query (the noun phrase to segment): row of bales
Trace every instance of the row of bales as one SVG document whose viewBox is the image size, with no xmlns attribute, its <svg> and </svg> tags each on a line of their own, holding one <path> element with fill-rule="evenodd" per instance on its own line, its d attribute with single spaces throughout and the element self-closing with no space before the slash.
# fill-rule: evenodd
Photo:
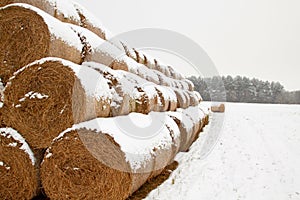
<svg viewBox="0 0 300 200">
<path fill-rule="evenodd" d="M 186 79 L 172 67 L 163 64 L 140 51 L 130 47 L 122 42 L 110 41 L 111 37 L 101 23 L 83 7 L 68 0 L 1 0 L 0 5 L 0 94 L 1 98 L 0 121 L 0 199 L 32 199 L 42 193 L 51 199 L 126 199 L 150 179 L 159 175 L 168 164 L 172 163 L 177 153 L 187 151 L 208 121 L 208 112 L 201 104 L 201 95 L 195 91 L 192 83 Z M 157 129 L 146 128 L 155 122 Z"/>
</svg>

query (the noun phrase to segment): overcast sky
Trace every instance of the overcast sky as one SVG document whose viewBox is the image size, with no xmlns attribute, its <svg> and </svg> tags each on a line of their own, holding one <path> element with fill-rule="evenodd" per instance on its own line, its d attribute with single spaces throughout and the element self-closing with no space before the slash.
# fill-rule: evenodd
<svg viewBox="0 0 300 200">
<path fill-rule="evenodd" d="M 117 34 L 128 31 L 141 28 L 160 28 L 167 29 L 178 32 L 185 35 L 195 41 L 204 49 L 215 64 L 218 70 L 221 75 L 244 75 L 250 77 L 256 77 L 264 80 L 279 81 L 289 90 L 293 90 L 300 89 L 300 0 L 195 0 L 191 1 L 161 0 L 153 0 L 149 1 L 141 0 L 75 0 L 95 14 L 112 33 Z M 175 66 L 180 61 L 169 60 L 167 55 L 164 61 Z M 191 74 L 194 72 L 185 70 L 184 74 Z"/>
</svg>

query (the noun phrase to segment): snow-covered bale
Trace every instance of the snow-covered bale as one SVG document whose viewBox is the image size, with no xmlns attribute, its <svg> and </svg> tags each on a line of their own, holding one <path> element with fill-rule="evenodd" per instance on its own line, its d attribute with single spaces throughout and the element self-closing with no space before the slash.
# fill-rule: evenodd
<svg viewBox="0 0 300 200">
<path fill-rule="evenodd" d="M 140 114 L 130 114 L 132 115 L 113 118 L 99 118 L 73 126 L 72 128 L 65 131 L 57 138 L 53 142 L 51 146 L 47 151 L 43 162 L 41 166 L 41 177 L 46 194 L 52 199 L 62 199 L 66 197 L 72 199 L 84 198 L 87 199 L 125 199 L 146 182 L 153 171 L 159 170 L 158 167 L 165 167 L 174 157 L 172 139 L 168 128 L 163 123 L 159 133 L 148 139 L 138 139 L 137 128 L 134 131 L 137 137 L 132 137 L 122 128 L 120 120 L 130 120 L 132 117 L 139 120 L 143 120 L 149 116 Z M 138 133 L 142 136 L 143 132 Z"/>
<path fill-rule="evenodd" d="M 25 141 L 23 137 L 16 131 L 10 128 L 0 128 L 0 172 L 1 176 L 0 181 L 0 199 L 31 199 L 37 195 L 38 191 L 38 178 L 37 171 L 35 167 L 35 159 L 33 153 L 28 145 Z"/>
<path fill-rule="evenodd" d="M 185 109 L 179 109 L 178 108 L 176 112 L 169 112 L 167 113 L 176 123 L 179 128 L 181 135 L 181 143 L 179 151 L 183 152 L 187 151 L 198 136 L 204 125 L 204 119 L 205 121 L 207 115 L 197 106 L 194 107 L 192 106 Z"/>
<path fill-rule="evenodd" d="M 193 134 L 192 134 L 188 143 L 190 145 L 197 139 L 201 131 L 205 124 L 204 123 L 206 116 L 202 109 L 201 109 L 197 106 L 191 106 L 186 109 L 178 109 L 177 112 L 182 113 L 183 116 L 191 119 L 193 123 Z"/>
<path fill-rule="evenodd" d="M 101 38 L 106 39 L 106 33 L 107 31 L 100 21 L 82 6 L 72 1 L 68 0 L 1 0 L 0 7 L 6 6 L 6 5 L 14 3 L 24 3 L 29 4 L 38 8 L 61 21 L 81 26 L 90 30 L 96 34 Z"/>
<path fill-rule="evenodd" d="M 187 93 L 190 99 L 190 106 L 195 106 L 199 105 L 200 101 L 199 103 L 199 98 L 197 94 L 193 91 L 194 92 L 188 91 L 187 92 Z"/>
<path fill-rule="evenodd" d="M 211 105 L 211 111 L 213 112 L 217 112 L 224 113 L 225 111 L 225 105 L 222 103 L 218 105 L 216 104 L 215 103 L 212 107 Z"/>
<path fill-rule="evenodd" d="M 181 108 L 185 109 L 185 108 L 189 107 L 190 103 L 189 99 L 189 95 L 186 93 L 187 92 L 176 88 L 172 88 L 175 93 L 177 97 L 177 108 Z"/>
<path fill-rule="evenodd" d="M 1 39 L 0 48 L 0 77 L 5 85 L 12 74 L 22 67 L 38 59 L 49 56 L 57 57 L 66 59 L 79 64 L 81 60 L 82 45 L 78 37 L 68 26 L 39 9 L 27 4 L 10 4 L 10 5 L 0 8 L 0 41 Z"/>
<path fill-rule="evenodd" d="M 171 117 L 174 120 L 178 127 L 180 131 L 181 136 L 180 137 L 180 146 L 179 150 L 180 152 L 184 152 L 188 150 L 190 146 L 189 141 L 193 134 L 193 121 L 188 117 L 179 112 L 168 112 L 167 115 Z"/>
<path fill-rule="evenodd" d="M 172 89 L 172 88 L 164 86 L 156 85 L 158 86 L 155 86 L 160 99 L 160 103 L 159 107 L 160 107 L 159 111 L 175 111 L 177 107 L 177 97 L 175 93 Z"/>
<path fill-rule="evenodd" d="M 197 91 L 193 91 L 194 94 L 199 103 L 201 103 L 203 100 L 201 94 Z"/>
<path fill-rule="evenodd" d="M 12 127 L 22 132 L 30 145 L 35 148 L 45 148 L 49 146 L 52 140 L 62 131 L 76 123 L 97 117 L 106 117 L 110 115 L 110 106 L 113 90 L 109 88 L 107 81 L 101 74 L 94 70 L 85 66 L 80 66 L 68 61 L 57 58 L 45 58 L 34 62 L 16 72 L 4 89 L 4 100 L 3 115 L 4 121 Z"/>
</svg>

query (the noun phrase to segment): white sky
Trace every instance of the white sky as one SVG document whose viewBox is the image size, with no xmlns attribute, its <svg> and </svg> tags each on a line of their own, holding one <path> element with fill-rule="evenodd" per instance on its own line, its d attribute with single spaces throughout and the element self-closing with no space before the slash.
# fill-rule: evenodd
<svg viewBox="0 0 300 200">
<path fill-rule="evenodd" d="M 221 75 L 244 75 L 250 77 L 256 77 L 264 80 L 275 81 L 279 81 L 289 90 L 293 90 L 300 89 L 300 0 L 294 0 L 195 0 L 191 1 L 163 0 L 153 0 L 149 1 L 141 0 L 128 0 L 124 1 L 110 0 L 75 0 L 96 15 L 110 31 L 116 34 L 140 28 L 160 28 L 167 29 L 178 32 L 187 36 L 199 44 L 207 53 L 213 61 Z M 177 59 L 169 59 L 173 56 L 163 56 L 163 61 L 176 67 L 183 64 Z M 187 75 L 192 74 L 193 70 L 183 70 L 178 69 Z"/>
</svg>

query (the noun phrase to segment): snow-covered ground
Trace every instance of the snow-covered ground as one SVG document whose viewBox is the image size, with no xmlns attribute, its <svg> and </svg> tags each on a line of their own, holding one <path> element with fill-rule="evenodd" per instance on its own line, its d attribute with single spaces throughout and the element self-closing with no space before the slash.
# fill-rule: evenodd
<svg viewBox="0 0 300 200">
<path fill-rule="evenodd" d="M 216 113 L 211 115 L 210 125 L 206 127 L 200 137 L 193 145 L 191 149 L 188 153 L 180 153 L 176 159 L 180 164 L 167 181 L 150 193 L 146 199 L 178 199 L 213 200 L 211 199 L 230 200 L 246 199 L 253 200 L 271 200 L 300 199 L 300 105 L 277 105 L 241 104 L 227 103 L 225 114 Z"/>
</svg>

